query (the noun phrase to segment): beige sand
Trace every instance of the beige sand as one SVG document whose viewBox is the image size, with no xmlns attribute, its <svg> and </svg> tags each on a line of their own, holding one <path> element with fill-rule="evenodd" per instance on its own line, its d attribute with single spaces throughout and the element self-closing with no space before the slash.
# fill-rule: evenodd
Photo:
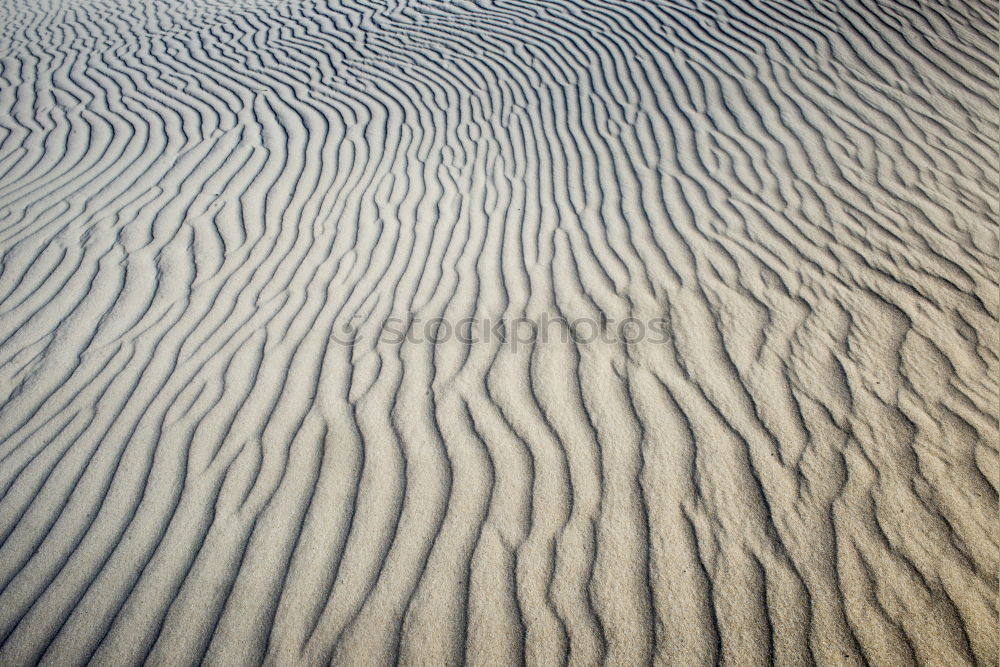
<svg viewBox="0 0 1000 667">
<path fill-rule="evenodd" d="M 998 554 L 998 4 L 992 0 L 3 0 L 0 12 L 0 664 L 404 664 L 933 665 L 997 664 Z"/>
</svg>

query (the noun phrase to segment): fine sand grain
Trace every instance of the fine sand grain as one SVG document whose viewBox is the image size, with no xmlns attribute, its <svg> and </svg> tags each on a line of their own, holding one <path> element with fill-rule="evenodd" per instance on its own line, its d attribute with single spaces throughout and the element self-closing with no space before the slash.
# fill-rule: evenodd
<svg viewBox="0 0 1000 667">
<path fill-rule="evenodd" d="M 0 664 L 431 665 L 709 665 L 997 665 L 998 563 L 998 2 L 970 0 L 0 0 Z"/>
</svg>

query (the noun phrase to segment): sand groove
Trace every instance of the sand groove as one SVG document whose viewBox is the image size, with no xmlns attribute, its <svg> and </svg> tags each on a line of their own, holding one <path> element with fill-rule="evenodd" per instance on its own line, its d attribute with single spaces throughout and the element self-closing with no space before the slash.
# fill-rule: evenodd
<svg viewBox="0 0 1000 667">
<path fill-rule="evenodd" d="M 431 664 L 993 664 L 997 663 L 998 501 L 998 6 L 994 1 L 652 0 L 163 1 L 6 0 L 0 21 L 0 663 Z M 584 342 L 550 326 L 547 340 L 522 341 L 526 326 L 563 318 L 605 336 Z M 471 317 L 482 340 L 426 340 L 424 325 L 440 317 L 451 329 Z M 631 317 L 645 328 L 635 341 L 617 327 Z M 413 321 L 418 341 L 392 334 Z"/>
</svg>

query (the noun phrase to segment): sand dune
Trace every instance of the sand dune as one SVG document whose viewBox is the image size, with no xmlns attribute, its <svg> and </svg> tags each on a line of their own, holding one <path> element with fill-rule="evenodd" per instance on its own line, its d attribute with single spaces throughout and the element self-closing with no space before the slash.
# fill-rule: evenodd
<svg viewBox="0 0 1000 667">
<path fill-rule="evenodd" d="M 998 5 L 995 1 L 811 0 L 229 0 L 8 0 L 0 5 L 0 664 L 518 664 L 997 664 L 998 563 Z"/>
</svg>

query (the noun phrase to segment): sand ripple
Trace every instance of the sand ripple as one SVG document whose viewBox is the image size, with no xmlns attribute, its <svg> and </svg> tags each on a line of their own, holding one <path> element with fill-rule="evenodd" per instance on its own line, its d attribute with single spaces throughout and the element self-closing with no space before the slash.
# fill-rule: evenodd
<svg viewBox="0 0 1000 667">
<path fill-rule="evenodd" d="M 996 664 L 998 561 L 998 6 L 996 1 L 620 0 L 272 0 L 6 0 L 0 7 L 0 663 L 429 664 Z M 488 341 L 386 336 L 386 322 L 431 322 L 500 324 Z M 557 335 L 518 344 L 511 332 L 549 318 L 591 324 L 596 341 Z M 648 330 L 625 341 L 619 326 L 630 317 Z"/>
</svg>

